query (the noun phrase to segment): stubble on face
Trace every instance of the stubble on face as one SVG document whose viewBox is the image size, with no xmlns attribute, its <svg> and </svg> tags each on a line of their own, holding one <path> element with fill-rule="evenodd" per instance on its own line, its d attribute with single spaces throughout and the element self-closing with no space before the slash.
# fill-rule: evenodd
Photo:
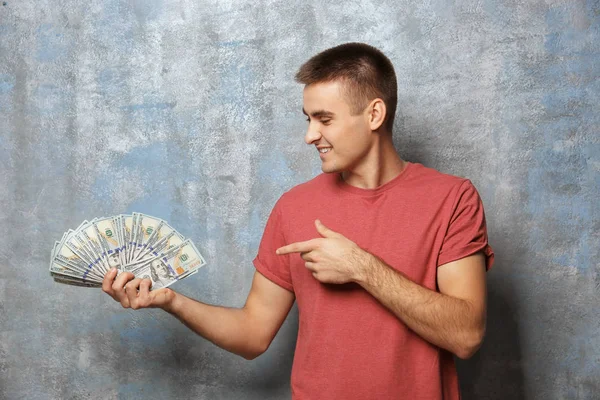
<svg viewBox="0 0 600 400">
<path fill-rule="evenodd" d="M 336 173 L 343 172 L 356 166 L 368 151 L 368 138 L 365 134 L 368 128 L 364 114 L 353 115 L 349 101 L 346 101 L 342 83 L 336 81 L 307 85 L 304 90 L 304 109 L 309 118 L 309 126 L 305 140 L 309 144 L 316 146 L 330 146 L 331 150 L 321 157 L 321 170 L 326 173 Z M 333 117 L 322 117 L 324 111 L 331 113 Z"/>
</svg>

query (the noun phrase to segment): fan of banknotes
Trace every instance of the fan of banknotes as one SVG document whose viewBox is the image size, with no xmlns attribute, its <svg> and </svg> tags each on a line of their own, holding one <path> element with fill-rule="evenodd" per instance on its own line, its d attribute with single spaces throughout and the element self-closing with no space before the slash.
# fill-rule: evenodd
<svg viewBox="0 0 600 400">
<path fill-rule="evenodd" d="M 77 228 L 65 233 L 60 241 L 56 241 L 51 254 L 50 273 L 56 282 L 85 287 L 101 287 L 103 278 L 107 271 L 115 266 L 120 272 L 128 271 L 140 278 L 148 278 L 152 280 L 151 290 L 167 287 L 173 283 L 196 273 L 206 262 L 190 239 L 186 239 L 166 222 L 156 217 L 134 212 L 130 215 L 120 215 L 109 217 L 97 218 L 91 221 L 85 221 Z"/>
</svg>

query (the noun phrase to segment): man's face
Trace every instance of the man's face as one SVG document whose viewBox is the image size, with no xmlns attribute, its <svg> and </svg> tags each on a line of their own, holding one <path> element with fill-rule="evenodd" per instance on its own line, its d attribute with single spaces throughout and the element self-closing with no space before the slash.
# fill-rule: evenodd
<svg viewBox="0 0 600 400">
<path fill-rule="evenodd" d="M 120 261 L 118 252 L 113 252 L 108 256 L 109 265 L 111 268 L 115 267 L 120 269 Z"/>
<path fill-rule="evenodd" d="M 164 263 L 159 260 L 156 260 L 152 262 L 155 271 L 159 277 L 164 278 L 168 277 L 169 276 L 167 267 Z"/>
<path fill-rule="evenodd" d="M 350 106 L 344 98 L 342 82 L 328 82 L 308 85 L 304 88 L 303 101 L 303 111 L 308 117 L 309 123 L 305 138 L 305 142 L 327 152 L 319 152 L 322 163 L 322 171 L 327 173 L 348 171 L 356 169 L 364 159 L 370 148 L 370 128 L 367 123 L 368 119 L 364 111 L 358 115 L 352 115 Z"/>
</svg>

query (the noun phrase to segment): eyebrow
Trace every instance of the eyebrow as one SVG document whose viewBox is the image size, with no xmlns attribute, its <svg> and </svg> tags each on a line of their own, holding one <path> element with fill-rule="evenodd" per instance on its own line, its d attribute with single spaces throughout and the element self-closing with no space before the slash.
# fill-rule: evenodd
<svg viewBox="0 0 600 400">
<path fill-rule="evenodd" d="M 316 110 L 309 115 L 314 118 L 328 117 L 330 118 L 335 116 L 336 115 L 332 112 L 324 110 Z M 308 116 L 308 115 L 304 108 L 302 110 L 303 114 Z"/>
</svg>

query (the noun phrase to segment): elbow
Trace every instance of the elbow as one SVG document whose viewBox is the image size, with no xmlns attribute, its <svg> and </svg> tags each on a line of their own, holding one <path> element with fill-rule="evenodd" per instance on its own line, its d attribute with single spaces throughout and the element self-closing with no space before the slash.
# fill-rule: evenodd
<svg viewBox="0 0 600 400">
<path fill-rule="evenodd" d="M 247 360 L 253 360 L 262 354 L 263 353 L 252 353 L 248 352 L 246 353 L 240 354 L 240 356 Z"/>
<path fill-rule="evenodd" d="M 485 334 L 485 328 L 480 328 L 482 329 L 477 329 L 464 335 L 464 340 L 458 344 L 457 349 L 455 349 L 454 354 L 461 359 L 466 360 L 471 358 L 480 348 L 484 338 Z"/>
<path fill-rule="evenodd" d="M 270 343 L 265 344 L 263 343 L 258 343 L 249 347 L 239 354 L 239 355 L 245 359 L 248 360 L 253 360 L 263 354 L 268 348 Z"/>
<path fill-rule="evenodd" d="M 247 352 L 241 353 L 240 356 L 247 360 L 253 360 L 258 357 L 264 353 L 264 351 L 251 351 L 253 352 L 248 351 Z"/>
<path fill-rule="evenodd" d="M 479 347 L 470 347 L 464 346 L 456 351 L 455 350 L 455 355 L 459 358 L 463 360 L 467 360 L 471 358 L 477 351 Z"/>
</svg>

